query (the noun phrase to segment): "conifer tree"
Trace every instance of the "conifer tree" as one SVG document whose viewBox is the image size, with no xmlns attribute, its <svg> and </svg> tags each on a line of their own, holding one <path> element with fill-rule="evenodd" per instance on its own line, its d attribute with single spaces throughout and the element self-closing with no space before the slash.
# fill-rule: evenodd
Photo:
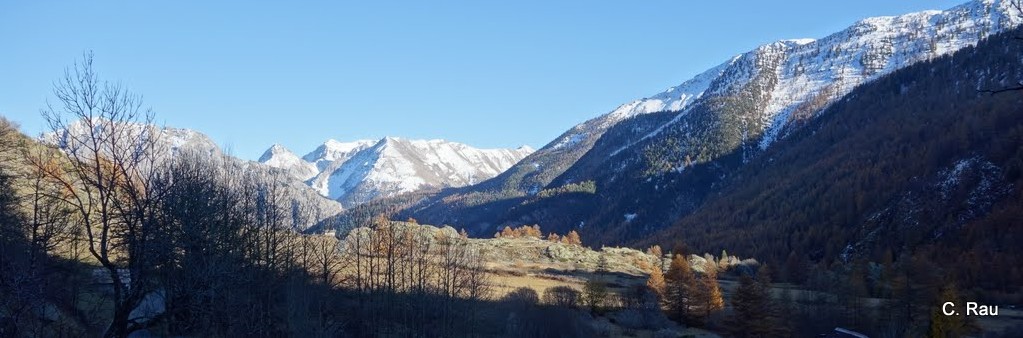
<svg viewBox="0 0 1023 338">
<path fill-rule="evenodd" d="M 663 300 L 665 295 L 666 289 L 666 284 L 663 273 L 660 266 L 654 266 L 651 270 L 646 285 L 657 297 L 659 301 Z"/>
<path fill-rule="evenodd" d="M 721 311 L 724 307 L 724 302 L 720 288 L 717 279 L 717 270 L 715 264 L 708 264 L 706 270 L 699 280 L 699 297 L 702 309 L 701 317 L 704 321 L 714 312 Z"/>
<path fill-rule="evenodd" d="M 954 315 L 944 315 L 942 307 L 934 307 L 931 312 L 927 337 L 934 338 L 960 337 L 967 333 L 972 323 L 969 323 L 964 311 L 958 309 Z M 956 287 L 953 283 L 943 286 L 935 304 L 942 304 L 946 302 L 951 302 L 955 304 L 962 304 L 961 300 Z"/>
<path fill-rule="evenodd" d="M 770 282 L 769 269 L 763 264 L 758 271 L 756 280 L 746 274 L 740 277 L 739 284 L 732 298 L 733 315 L 729 322 L 734 334 L 739 337 L 768 337 L 783 336 L 776 326 L 778 313 L 772 303 L 769 292 Z"/>
<path fill-rule="evenodd" d="M 663 256 L 662 248 L 658 245 L 653 245 L 647 249 L 646 253 L 650 255 L 654 256 L 659 259 Z"/>
<path fill-rule="evenodd" d="M 515 231 L 509 226 L 505 226 L 507 227 L 504 227 L 500 234 L 501 236 L 499 237 L 504 238 L 515 238 L 517 237 Z"/>
<path fill-rule="evenodd" d="M 605 274 L 609 272 L 610 270 L 610 264 L 607 258 L 606 254 L 602 253 L 599 256 L 596 267 L 596 272 L 599 274 Z"/>
<path fill-rule="evenodd" d="M 581 240 L 579 234 L 574 230 L 572 230 L 564 236 L 563 240 L 565 244 L 574 245 L 582 245 Z"/>
<path fill-rule="evenodd" d="M 670 264 L 668 272 L 666 276 L 666 288 L 664 296 L 668 311 L 670 317 L 684 323 L 690 317 L 694 299 L 693 299 L 696 283 L 696 279 L 689 263 L 687 259 L 681 255 L 675 255 Z"/>
</svg>

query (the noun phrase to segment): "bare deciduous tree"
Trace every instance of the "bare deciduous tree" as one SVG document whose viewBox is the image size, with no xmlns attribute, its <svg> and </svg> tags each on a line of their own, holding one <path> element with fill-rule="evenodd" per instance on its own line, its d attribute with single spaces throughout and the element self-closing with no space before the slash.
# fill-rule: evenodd
<svg viewBox="0 0 1023 338">
<path fill-rule="evenodd" d="M 156 227 L 156 203 L 165 191 L 157 190 L 153 183 L 162 171 L 159 143 L 160 132 L 152 126 L 153 116 L 150 110 L 143 109 L 142 97 L 117 84 L 100 81 L 94 70 L 92 52 L 87 52 L 81 61 L 65 71 L 63 77 L 53 85 L 58 104 L 48 104 L 43 114 L 50 127 L 52 140 L 61 149 L 67 163 L 60 166 L 39 166 L 40 173 L 55 182 L 61 190 L 58 195 L 74 212 L 82 222 L 90 254 L 104 269 L 112 288 L 110 323 L 102 335 L 109 337 L 122 337 L 149 324 L 145 319 L 130 318 L 131 313 L 152 289 L 149 276 L 160 263 L 153 258 L 149 247 Z"/>
</svg>

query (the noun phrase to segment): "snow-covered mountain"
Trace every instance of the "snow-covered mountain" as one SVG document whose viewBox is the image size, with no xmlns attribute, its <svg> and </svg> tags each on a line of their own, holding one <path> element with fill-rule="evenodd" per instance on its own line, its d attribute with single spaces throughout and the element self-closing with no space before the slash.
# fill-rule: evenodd
<svg viewBox="0 0 1023 338">
<path fill-rule="evenodd" d="M 336 162 L 343 162 L 350 158 L 360 151 L 376 144 L 378 140 L 359 140 L 351 142 L 341 142 L 330 139 L 311 152 L 302 157 L 303 160 L 313 164 L 319 172 L 325 171 L 332 164 Z"/>
<path fill-rule="evenodd" d="M 856 87 L 913 64 L 945 55 L 976 44 L 990 35 L 1018 26 L 1023 20 L 1023 13 L 1005 0 L 977 0 L 942 11 L 926 11 L 896 16 L 877 17 L 864 19 L 841 31 L 817 40 L 803 39 L 777 41 L 736 56 L 693 79 L 660 94 L 626 104 L 607 115 L 621 120 L 605 132 L 584 155 L 549 183 L 547 188 L 587 180 L 596 181 L 598 193 L 616 201 L 577 221 L 602 227 L 602 235 L 630 233 L 637 236 L 644 232 L 668 226 L 678 217 L 694 211 L 704 197 L 744 165 L 793 132 L 818 117 L 828 107 Z M 635 219 L 643 228 L 638 229 L 622 220 L 622 214 L 634 214 L 641 210 Z M 972 87 L 978 84 L 948 84 Z M 913 80 L 907 80 L 906 86 L 913 86 Z"/>
<path fill-rule="evenodd" d="M 497 208 L 475 208 L 489 213 L 478 218 L 468 214 L 462 209 L 572 183 L 590 180 L 597 182 L 599 192 L 615 193 L 647 186 L 654 190 L 677 181 L 660 175 L 681 172 L 692 165 L 709 164 L 711 168 L 727 168 L 732 164 L 718 163 L 722 158 L 744 163 L 819 114 L 822 110 L 857 86 L 917 62 L 948 54 L 976 43 L 987 36 L 1020 25 L 1023 13 L 1008 0 L 976 0 L 942 11 L 932 10 L 896 16 L 877 17 L 864 19 L 841 31 L 819 39 L 788 39 L 766 44 L 748 52 L 737 55 L 714 67 L 661 93 L 626 103 L 607 113 L 575 126 L 495 179 L 442 196 L 446 202 L 430 201 L 415 216 L 432 223 L 463 223 L 471 229 L 483 229 L 500 221 Z M 605 197 L 627 205 L 647 203 L 652 194 L 631 197 L 618 194 Z M 573 223 L 612 222 L 628 211 L 605 209 L 607 219 L 577 220 Z M 670 198 L 679 200 L 676 205 L 694 205 L 692 198 L 678 195 Z M 728 171 L 723 169 L 708 177 L 723 177 Z M 542 220 L 515 219 L 514 222 L 537 222 L 548 224 Z M 701 184 L 712 185 L 714 180 L 704 179 Z"/>
<path fill-rule="evenodd" d="M 990 35 L 1023 23 L 1023 14 L 1007 0 L 977 0 L 943 11 L 931 10 L 896 16 L 874 17 L 861 20 L 841 31 L 818 40 L 808 39 L 780 40 L 736 56 L 682 84 L 659 94 L 622 105 L 604 117 L 613 121 L 622 121 L 631 116 L 661 111 L 672 111 L 672 118 L 654 129 L 630 128 L 641 132 L 614 140 L 618 148 L 608 153 L 588 154 L 597 161 L 618 168 L 643 163 L 645 172 L 683 169 L 688 161 L 703 163 L 737 151 L 746 160 L 765 149 L 800 123 L 813 118 L 826 106 L 859 85 L 917 62 L 945 55 L 971 45 Z M 576 180 L 590 171 L 609 166 L 592 165 L 564 176 L 564 180 Z M 671 162 L 652 165 L 647 158 L 652 152 Z M 630 123 L 642 123 L 646 121 L 636 120 Z"/>
<path fill-rule="evenodd" d="M 464 144 L 439 140 L 415 140 L 387 137 L 377 141 L 367 141 L 341 142 L 329 140 L 315 150 L 300 158 L 280 145 L 274 145 L 259 159 L 262 163 L 287 170 L 295 177 L 303 180 L 321 194 L 349 206 L 366 202 L 375 198 L 392 196 L 403 193 L 469 185 L 488 179 L 502 172 L 532 152 L 531 148 L 525 146 L 515 149 L 477 149 Z"/>
<path fill-rule="evenodd" d="M 813 105 L 817 106 L 848 93 L 853 87 L 916 62 L 947 54 L 977 43 L 980 39 L 1021 23 L 1021 12 L 1008 0 L 977 0 L 944 11 L 932 10 L 896 16 L 873 17 L 861 20 L 848 28 L 819 40 L 809 39 L 783 40 L 761 46 L 752 51 L 741 54 L 679 86 L 653 96 L 628 103 L 613 111 L 610 115 L 628 116 L 666 110 L 681 112 L 673 122 L 677 122 L 699 97 L 709 88 L 714 97 L 741 95 L 754 100 L 750 113 L 750 137 L 759 136 L 759 148 L 766 148 L 782 133 L 791 121 L 810 117 L 814 112 L 800 109 Z"/>
<path fill-rule="evenodd" d="M 258 161 L 269 166 L 285 170 L 294 177 L 302 181 L 308 180 L 314 176 L 319 172 L 315 164 L 311 163 L 305 161 L 283 146 L 278 144 L 275 144 L 261 156 Z"/>
<path fill-rule="evenodd" d="M 231 164 L 256 177 L 269 177 L 274 174 L 284 179 L 266 180 L 270 182 L 275 182 L 293 211 L 301 209 L 301 213 L 293 212 L 292 226 L 298 230 L 303 230 L 343 210 L 341 204 L 336 201 L 322 197 L 301 180 L 291 177 L 295 170 L 281 170 L 276 167 L 299 163 L 301 159 L 289 160 L 287 149 L 275 145 L 272 165 L 243 160 L 232 156 L 226 156 Z M 223 152 L 216 142 L 203 133 L 187 129 L 151 126 L 142 124 L 130 124 L 123 135 L 139 135 L 144 128 L 149 128 L 149 133 L 156 136 L 157 141 L 153 149 L 141 150 L 155 153 L 158 157 L 171 158 L 183 152 L 206 154 L 212 156 L 224 156 Z M 79 142 L 90 129 L 89 124 L 82 121 L 76 121 L 60 132 L 43 134 L 40 139 L 45 143 L 55 145 L 67 151 L 90 151 L 91 146 Z M 110 121 L 95 121 L 91 127 L 101 130 L 110 128 Z M 108 151 L 109 144 L 102 143 L 100 152 Z"/>
<path fill-rule="evenodd" d="M 950 53 L 975 44 L 982 38 L 1023 23 L 1023 13 L 1008 0 L 975 0 L 944 11 L 932 10 L 896 16 L 873 17 L 861 20 L 846 29 L 820 39 L 789 39 L 766 44 L 731 59 L 661 93 L 624 104 L 609 113 L 577 126 L 534 154 L 536 156 L 573 147 L 589 150 L 595 141 L 610 127 L 637 115 L 666 111 L 675 112 L 669 121 L 651 129 L 637 127 L 631 129 L 645 132 L 621 138 L 612 152 L 589 154 L 603 164 L 582 171 L 622 167 L 622 162 L 637 163 L 649 147 L 657 147 L 670 139 L 675 156 L 662 156 L 676 161 L 663 165 L 668 169 L 680 169 L 687 154 L 694 161 L 705 162 L 739 149 L 748 157 L 766 148 L 789 131 L 792 124 L 812 118 L 826 106 L 858 85 L 914 63 Z M 567 181 L 584 179 L 585 173 L 579 172 L 562 177 Z M 671 135 L 662 135 L 659 140 L 651 140 L 666 130 Z M 615 156 L 624 151 L 630 159 Z M 634 123 L 648 123 L 637 119 Z"/>
</svg>

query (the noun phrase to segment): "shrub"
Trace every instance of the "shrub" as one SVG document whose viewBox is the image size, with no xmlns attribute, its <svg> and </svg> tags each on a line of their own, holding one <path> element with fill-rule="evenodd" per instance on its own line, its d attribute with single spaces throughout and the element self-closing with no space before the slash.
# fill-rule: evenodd
<svg viewBox="0 0 1023 338">
<path fill-rule="evenodd" d="M 566 286 L 555 286 L 557 287 L 548 288 L 543 295 L 543 302 L 548 305 L 564 307 L 575 307 L 579 305 L 579 301 L 581 297 L 581 293 L 573 288 Z"/>
</svg>

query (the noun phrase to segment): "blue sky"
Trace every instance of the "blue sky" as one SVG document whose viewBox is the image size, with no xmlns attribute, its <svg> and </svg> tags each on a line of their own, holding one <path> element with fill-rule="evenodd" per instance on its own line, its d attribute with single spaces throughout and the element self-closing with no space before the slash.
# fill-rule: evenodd
<svg viewBox="0 0 1023 338">
<path fill-rule="evenodd" d="M 962 1 L 660 1 L 325 1 L 321 2 L 271 1 L 5 1 L 0 4 L 0 115 L 19 123 L 25 132 L 35 135 L 45 128 L 38 111 L 51 96 L 51 83 L 88 48 L 94 51 L 101 78 L 121 82 L 142 93 L 162 124 L 200 130 L 242 158 L 255 159 L 273 143 L 281 143 L 301 155 L 329 138 L 344 140 L 384 137 L 441 138 L 481 147 L 514 147 L 525 144 L 538 148 L 577 123 L 609 111 L 627 101 L 657 93 L 739 53 L 778 39 L 823 37 L 864 17 L 952 7 Z"/>
</svg>

